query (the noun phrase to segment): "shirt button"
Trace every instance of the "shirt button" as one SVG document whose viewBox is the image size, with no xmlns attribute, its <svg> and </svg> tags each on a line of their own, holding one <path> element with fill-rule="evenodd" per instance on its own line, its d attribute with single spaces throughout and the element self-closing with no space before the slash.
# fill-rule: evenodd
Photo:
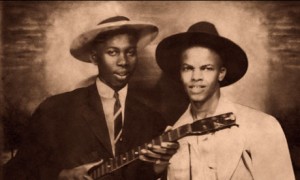
<svg viewBox="0 0 300 180">
<path fill-rule="evenodd" d="M 121 143 L 123 141 L 122 137 L 120 137 L 119 140 Z"/>
</svg>

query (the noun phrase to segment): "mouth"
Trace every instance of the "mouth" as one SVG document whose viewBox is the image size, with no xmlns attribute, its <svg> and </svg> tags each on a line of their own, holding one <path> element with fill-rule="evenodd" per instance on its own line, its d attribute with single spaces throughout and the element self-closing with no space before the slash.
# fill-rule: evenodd
<svg viewBox="0 0 300 180">
<path fill-rule="evenodd" d="M 190 92 L 194 94 L 194 93 L 199 94 L 197 93 L 202 93 L 205 89 L 206 86 L 202 85 L 193 85 L 189 86 L 189 88 Z"/>
<path fill-rule="evenodd" d="M 191 89 L 202 89 L 206 87 L 207 86 L 201 85 L 192 85 L 188 87 Z"/>
<path fill-rule="evenodd" d="M 123 80 L 127 78 L 129 74 L 130 73 L 124 72 L 120 72 L 122 73 L 116 73 L 114 74 L 118 79 Z"/>
</svg>

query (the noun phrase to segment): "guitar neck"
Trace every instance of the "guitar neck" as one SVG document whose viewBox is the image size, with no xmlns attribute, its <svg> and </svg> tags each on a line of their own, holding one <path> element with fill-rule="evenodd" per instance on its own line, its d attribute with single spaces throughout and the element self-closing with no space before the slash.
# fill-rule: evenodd
<svg viewBox="0 0 300 180">
<path fill-rule="evenodd" d="M 95 166 L 88 171 L 88 173 L 94 180 L 98 179 L 107 174 L 111 173 L 116 170 L 138 159 L 141 149 L 148 149 L 148 144 L 159 145 L 163 142 L 173 142 L 186 136 L 191 135 L 199 135 L 204 134 L 222 129 L 230 126 L 235 125 L 235 120 L 232 119 L 233 113 L 227 113 L 220 115 L 211 117 L 196 121 L 194 123 L 181 126 L 173 130 L 166 132 L 160 136 L 154 139 L 150 142 L 146 143 L 135 148 L 130 151 L 120 155 L 114 158 L 111 158 L 99 165 Z"/>
</svg>

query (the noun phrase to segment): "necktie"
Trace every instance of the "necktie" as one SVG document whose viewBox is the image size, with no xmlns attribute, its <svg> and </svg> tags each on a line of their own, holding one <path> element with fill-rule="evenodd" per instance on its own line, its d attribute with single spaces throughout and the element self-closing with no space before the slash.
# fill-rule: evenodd
<svg viewBox="0 0 300 180">
<path fill-rule="evenodd" d="M 114 109 L 114 133 L 115 145 L 120 137 L 122 128 L 122 113 L 121 106 L 118 93 L 116 92 L 115 91 L 114 97 L 116 101 L 115 100 Z"/>
</svg>

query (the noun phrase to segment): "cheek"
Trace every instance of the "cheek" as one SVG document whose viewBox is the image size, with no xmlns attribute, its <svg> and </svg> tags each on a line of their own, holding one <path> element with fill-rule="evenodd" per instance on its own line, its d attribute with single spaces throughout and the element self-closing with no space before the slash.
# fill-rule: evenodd
<svg viewBox="0 0 300 180">
<path fill-rule="evenodd" d="M 137 57 L 129 57 L 128 60 L 129 65 L 133 68 L 135 67 L 138 61 Z"/>
<path fill-rule="evenodd" d="M 188 72 L 181 72 L 180 74 L 181 80 L 183 83 L 184 84 L 188 84 L 190 81 L 192 73 Z"/>
</svg>

